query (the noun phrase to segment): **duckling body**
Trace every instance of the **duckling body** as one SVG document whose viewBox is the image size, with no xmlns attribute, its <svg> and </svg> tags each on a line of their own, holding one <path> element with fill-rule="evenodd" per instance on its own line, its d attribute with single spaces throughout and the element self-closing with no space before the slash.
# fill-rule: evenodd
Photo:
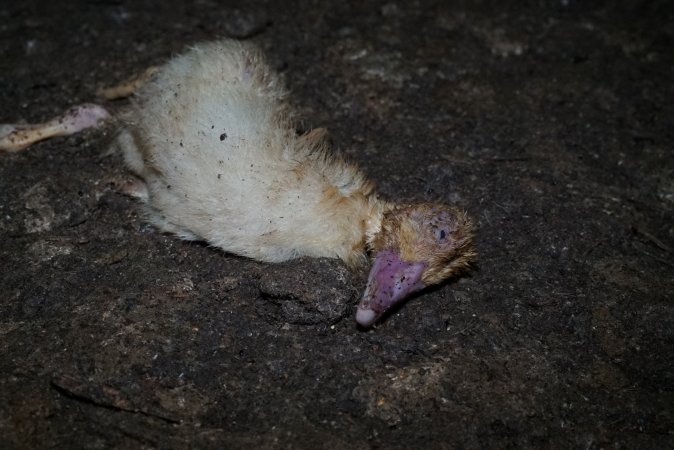
<svg viewBox="0 0 674 450">
<path fill-rule="evenodd" d="M 322 128 L 297 136 L 286 89 L 255 47 L 238 41 L 224 40 L 198 45 L 155 70 L 148 71 L 129 108 L 118 117 L 120 129 L 116 142 L 129 168 L 144 181 L 136 193 L 144 200 L 148 219 L 159 228 L 188 240 L 202 240 L 225 251 L 267 262 L 278 262 L 301 256 L 340 258 L 353 267 L 373 259 L 367 285 L 355 318 L 361 326 L 370 326 L 394 305 L 416 291 L 444 281 L 467 269 L 475 256 L 472 241 L 473 224 L 463 211 L 437 203 L 397 204 L 381 200 L 360 170 L 329 151 Z M 81 105 L 50 121 L 20 129 L 11 125 L 0 137 L 0 150 L 17 151 L 48 136 L 68 134 L 97 124 L 107 113 L 96 105 Z M 106 90 L 113 96 L 133 90 L 139 83 Z"/>
<path fill-rule="evenodd" d="M 200 239 L 230 252 L 268 262 L 278 262 L 299 256 L 338 257 L 353 265 L 365 259 L 367 233 L 379 228 L 385 205 L 374 196 L 372 186 L 357 168 L 328 153 L 319 129 L 300 137 L 296 135 L 285 89 L 278 76 L 269 69 L 256 49 L 236 41 L 219 41 L 198 46 L 169 62 L 137 92 L 135 105 L 121 118 L 124 126 L 118 140 L 128 166 L 147 183 L 147 216 L 158 227 L 187 239 Z"/>
</svg>

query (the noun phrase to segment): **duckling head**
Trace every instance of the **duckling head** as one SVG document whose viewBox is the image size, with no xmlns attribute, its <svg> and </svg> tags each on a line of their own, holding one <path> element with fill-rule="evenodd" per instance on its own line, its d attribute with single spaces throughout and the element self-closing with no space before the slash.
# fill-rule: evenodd
<svg viewBox="0 0 674 450">
<path fill-rule="evenodd" d="M 426 287 L 440 283 L 460 273 L 468 268 L 476 256 L 473 245 L 473 226 L 471 220 L 463 211 L 440 204 L 423 203 L 419 204 L 395 206 L 383 214 L 380 231 L 374 235 L 370 243 L 370 248 L 374 257 L 374 263 L 369 274 L 367 286 L 357 311 L 356 318 L 359 325 L 366 327 L 372 325 L 388 310 L 413 293 Z"/>
</svg>

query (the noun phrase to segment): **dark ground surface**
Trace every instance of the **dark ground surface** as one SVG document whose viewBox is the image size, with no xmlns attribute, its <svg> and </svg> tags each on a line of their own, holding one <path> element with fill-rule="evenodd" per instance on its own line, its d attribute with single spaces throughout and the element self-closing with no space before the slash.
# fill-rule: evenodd
<svg viewBox="0 0 674 450">
<path fill-rule="evenodd" d="M 23 153 L 0 156 L 0 447 L 5 448 L 542 448 L 671 448 L 674 441 L 674 25 L 674 8 L 665 1 L 597 2 L 591 7 L 581 1 L 497 2 L 374 2 L 232 5 L 203 0 L 187 7 L 178 2 L 147 3 L 114 1 L 6 2 L 0 8 L 0 121 L 45 119 L 78 102 L 95 100 L 95 91 L 165 59 L 191 43 L 226 35 L 250 38 L 261 45 L 286 76 L 309 126 L 328 126 L 336 146 L 370 173 L 384 196 L 396 199 L 439 199 L 465 207 L 478 222 L 479 267 L 471 275 L 413 299 L 373 331 L 357 330 L 353 316 L 367 274 L 349 272 L 339 261 L 306 259 L 279 265 L 262 264 L 166 236 L 144 224 L 133 201 L 117 192 L 126 174 L 119 157 L 105 153 L 111 130 L 44 142 Z"/>
</svg>

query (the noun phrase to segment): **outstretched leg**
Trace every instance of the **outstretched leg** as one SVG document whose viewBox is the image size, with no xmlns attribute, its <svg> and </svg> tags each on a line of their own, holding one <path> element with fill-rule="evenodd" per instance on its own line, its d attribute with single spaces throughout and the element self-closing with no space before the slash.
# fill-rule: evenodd
<svg viewBox="0 0 674 450">
<path fill-rule="evenodd" d="M 98 90 L 98 95 L 107 100 L 112 100 L 129 97 L 151 78 L 158 70 L 158 67 L 152 66 L 139 75 L 124 82 L 118 85 Z"/>
<path fill-rule="evenodd" d="M 62 114 L 44 123 L 38 124 L 6 124 L 0 125 L 0 151 L 13 152 L 22 150 L 39 141 L 53 137 L 71 135 L 87 128 L 97 126 L 99 122 L 109 117 L 109 113 L 101 106 L 93 104 L 83 104 L 72 107 Z"/>
<path fill-rule="evenodd" d="M 97 126 L 99 122 L 110 117 L 109 113 L 101 106 L 94 104 L 82 104 L 69 109 L 64 113 L 44 123 L 36 124 L 0 124 L 0 151 L 15 152 L 25 149 L 38 142 L 53 137 L 71 135 L 87 128 Z M 158 67 L 151 67 L 138 76 L 133 78 L 119 85 L 100 90 L 99 95 L 108 100 L 128 97 L 149 80 L 157 71 Z"/>
</svg>

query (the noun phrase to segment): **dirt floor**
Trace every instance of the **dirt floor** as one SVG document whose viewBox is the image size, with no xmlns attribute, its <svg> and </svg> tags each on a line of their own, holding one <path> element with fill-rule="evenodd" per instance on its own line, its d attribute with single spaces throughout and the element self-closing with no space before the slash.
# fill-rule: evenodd
<svg viewBox="0 0 674 450">
<path fill-rule="evenodd" d="M 363 167 L 387 199 L 439 200 L 467 208 L 478 224 L 479 265 L 470 275 L 415 297 L 371 331 L 358 330 L 353 317 L 367 272 L 352 273 L 338 260 L 304 259 L 277 265 L 259 263 L 165 235 L 143 222 L 137 203 L 118 192 L 127 175 L 119 156 L 106 151 L 114 130 L 94 131 L 42 143 L 23 153 L 0 155 L 0 448 L 279 448 L 330 449 L 497 448 L 672 449 L 674 441 L 674 8 L 669 1 L 584 2 L 573 0 L 550 1 L 276 2 L 156 1 L 3 2 L 0 11 L 0 122 L 43 120 L 76 103 L 97 100 L 96 91 L 164 60 L 192 43 L 228 35 L 257 42 L 287 79 L 308 127 L 328 126 L 336 148 Z M 105 105 L 113 111 L 125 105 L 123 101 Z"/>
</svg>

